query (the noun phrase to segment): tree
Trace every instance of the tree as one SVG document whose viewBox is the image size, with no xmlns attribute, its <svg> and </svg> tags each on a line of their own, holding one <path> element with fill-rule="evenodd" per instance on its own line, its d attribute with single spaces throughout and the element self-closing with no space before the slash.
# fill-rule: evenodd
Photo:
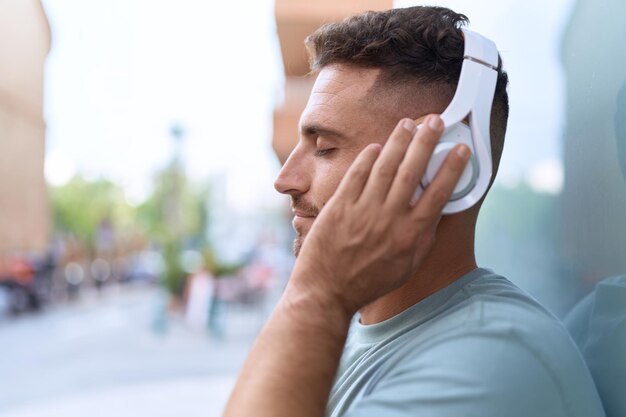
<svg viewBox="0 0 626 417">
<path fill-rule="evenodd" d="M 50 189 L 55 233 L 69 233 L 77 238 L 90 249 L 94 248 L 96 235 L 99 225 L 105 220 L 110 221 L 116 229 L 124 230 L 133 226 L 134 214 L 134 208 L 126 201 L 122 188 L 108 180 L 100 179 L 90 181 L 80 176 L 76 176 L 64 185 L 59 187 L 54 187 Z"/>
</svg>

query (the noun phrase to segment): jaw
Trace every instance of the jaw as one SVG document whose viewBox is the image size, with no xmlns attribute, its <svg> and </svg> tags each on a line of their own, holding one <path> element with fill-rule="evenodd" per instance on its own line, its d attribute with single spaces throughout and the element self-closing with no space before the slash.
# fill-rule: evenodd
<svg viewBox="0 0 626 417">
<path fill-rule="evenodd" d="M 294 239 L 292 247 L 292 251 L 295 257 L 297 258 L 299 254 L 305 239 L 306 235 L 307 234 L 302 234 L 298 233 Z"/>
</svg>

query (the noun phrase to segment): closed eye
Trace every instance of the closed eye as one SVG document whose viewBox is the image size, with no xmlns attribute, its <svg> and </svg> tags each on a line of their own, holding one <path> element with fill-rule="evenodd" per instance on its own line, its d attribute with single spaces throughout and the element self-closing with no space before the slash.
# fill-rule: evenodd
<svg viewBox="0 0 626 417">
<path fill-rule="evenodd" d="M 337 149 L 335 148 L 329 148 L 325 149 L 316 149 L 315 154 L 316 157 L 322 157 L 327 156 Z"/>
</svg>

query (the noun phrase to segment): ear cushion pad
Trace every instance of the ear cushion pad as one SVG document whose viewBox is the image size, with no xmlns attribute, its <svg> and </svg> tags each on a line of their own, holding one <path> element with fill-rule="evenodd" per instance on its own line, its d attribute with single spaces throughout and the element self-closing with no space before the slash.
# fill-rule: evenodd
<svg viewBox="0 0 626 417">
<path fill-rule="evenodd" d="M 450 199 L 452 201 L 458 200 L 470 193 L 476 184 L 478 177 L 479 169 L 479 165 L 474 153 L 471 131 L 469 127 L 466 123 L 462 122 L 453 125 L 449 127 L 441 138 L 434 151 L 421 182 L 421 186 L 424 190 L 434 179 L 442 164 L 450 151 L 458 144 L 465 144 L 472 152 L 470 159 L 463 172 L 456 186 Z"/>
</svg>

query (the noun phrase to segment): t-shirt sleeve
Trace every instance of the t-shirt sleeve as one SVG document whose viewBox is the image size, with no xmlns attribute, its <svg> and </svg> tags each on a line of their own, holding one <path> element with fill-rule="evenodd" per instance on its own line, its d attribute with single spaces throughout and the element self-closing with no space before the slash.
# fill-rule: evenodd
<svg viewBox="0 0 626 417">
<path fill-rule="evenodd" d="M 540 356 L 531 349 L 513 338 L 500 334 L 488 335 L 471 333 L 460 337 L 443 338 L 418 352 L 409 352 L 395 364 L 391 364 L 383 374 L 377 376 L 372 388 L 353 404 L 345 417 L 446 417 L 459 416 L 558 417 L 567 415 L 567 406 L 562 398 L 558 383 Z"/>
</svg>

